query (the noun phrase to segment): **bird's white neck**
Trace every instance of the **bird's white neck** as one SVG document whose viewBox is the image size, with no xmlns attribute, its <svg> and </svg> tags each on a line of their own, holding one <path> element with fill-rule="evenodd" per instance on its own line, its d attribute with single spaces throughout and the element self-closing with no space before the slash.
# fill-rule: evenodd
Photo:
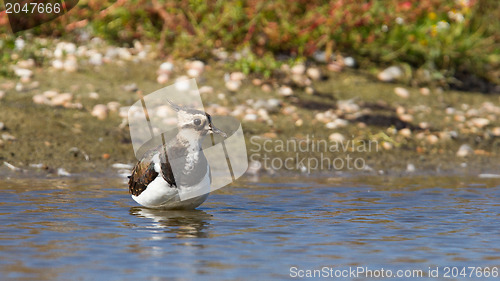
<svg viewBox="0 0 500 281">
<path fill-rule="evenodd" d="M 180 130 L 177 136 L 178 140 L 185 145 L 188 149 L 192 151 L 196 151 L 200 150 L 201 146 L 202 138 L 200 138 L 200 136 L 198 132 L 197 132 L 193 129 L 182 129 L 184 130 Z"/>
</svg>

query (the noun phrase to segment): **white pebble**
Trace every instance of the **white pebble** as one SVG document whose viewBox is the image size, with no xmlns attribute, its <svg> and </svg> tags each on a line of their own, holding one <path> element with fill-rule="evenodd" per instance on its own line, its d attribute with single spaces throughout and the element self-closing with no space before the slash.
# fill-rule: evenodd
<svg viewBox="0 0 500 281">
<path fill-rule="evenodd" d="M 161 73 L 157 78 L 157 82 L 160 84 L 164 84 L 168 82 L 169 78 L 168 74 L 164 73 Z"/>
<path fill-rule="evenodd" d="M 461 145 L 456 154 L 459 157 L 466 157 L 471 155 L 475 153 L 474 152 L 472 148 L 468 145 L 466 144 L 462 144 L 464 145 Z"/>
<path fill-rule="evenodd" d="M 410 94 L 408 90 L 402 87 L 396 87 L 394 90 L 395 94 L 402 98 L 406 99 L 409 98 Z"/>
<path fill-rule="evenodd" d="M 173 63 L 169 62 L 165 62 L 161 64 L 159 68 L 160 71 L 165 73 L 169 74 L 173 71 L 174 67 Z"/>
<path fill-rule="evenodd" d="M 396 66 L 392 66 L 385 69 L 381 72 L 377 76 L 379 80 L 385 82 L 389 82 L 400 79 L 402 78 L 404 74 L 402 69 L 399 67 Z"/>
<path fill-rule="evenodd" d="M 308 68 L 307 71 L 307 76 L 313 80 L 319 80 L 321 77 L 321 73 L 319 69 L 317 68 Z"/>
<path fill-rule="evenodd" d="M 294 74 L 299 75 L 303 75 L 305 73 L 306 69 L 305 65 L 301 64 L 300 64 L 293 66 L 291 69 L 291 73 Z"/>
<path fill-rule="evenodd" d="M 50 104 L 53 106 L 62 106 L 68 103 L 72 100 L 73 96 L 72 94 L 68 93 L 64 93 L 56 95 L 52 98 Z"/>
<path fill-rule="evenodd" d="M 90 94 L 89 92 L 89 98 L 92 99 L 96 100 L 99 99 L 99 94 L 95 92 L 91 92 Z"/>
<path fill-rule="evenodd" d="M 57 59 L 53 61 L 52 60 L 52 65 L 55 69 L 60 70 L 62 70 L 64 67 L 64 62 L 61 60 Z"/>
<path fill-rule="evenodd" d="M 472 125 L 478 128 L 482 128 L 490 124 L 490 120 L 489 120 L 485 118 L 475 118 L 471 120 Z"/>
<path fill-rule="evenodd" d="M 230 80 L 226 82 L 225 85 L 228 90 L 232 92 L 236 92 L 240 87 L 241 86 L 241 82 L 238 80 Z"/>
<path fill-rule="evenodd" d="M 212 94 L 214 91 L 213 87 L 209 86 L 202 86 L 199 90 L 200 94 Z"/>
<path fill-rule="evenodd" d="M 244 73 L 240 72 L 233 72 L 232 74 L 231 72 L 230 78 L 231 80 L 238 81 L 244 80 L 246 77 Z"/>
<path fill-rule="evenodd" d="M 345 141 L 346 140 L 345 136 L 341 135 L 343 134 L 337 133 L 333 133 L 329 135 L 329 139 L 331 142 L 335 142 L 340 143 Z"/>
<path fill-rule="evenodd" d="M 278 93 L 283 96 L 291 96 L 293 94 L 293 90 L 289 87 L 287 86 L 283 86 L 279 88 Z"/>
<path fill-rule="evenodd" d="M 98 105 L 95 105 L 91 113 L 91 115 L 96 117 L 101 120 L 107 119 L 106 118 L 108 114 L 108 109 L 106 105 L 100 104 L 96 104 Z"/>
<path fill-rule="evenodd" d="M 255 114 L 246 114 L 243 119 L 245 121 L 256 121 L 258 118 L 259 117 Z"/>
<path fill-rule="evenodd" d="M 399 133 L 401 135 L 408 138 L 411 137 L 412 132 L 411 131 L 409 128 L 404 128 L 400 130 Z"/>
</svg>

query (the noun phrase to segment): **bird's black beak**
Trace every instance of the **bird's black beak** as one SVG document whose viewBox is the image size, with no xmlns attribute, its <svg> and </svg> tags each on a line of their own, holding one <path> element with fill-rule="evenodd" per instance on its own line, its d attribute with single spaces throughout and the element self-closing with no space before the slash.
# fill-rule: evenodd
<svg viewBox="0 0 500 281">
<path fill-rule="evenodd" d="M 209 133 L 213 133 L 218 134 L 224 138 L 228 137 L 227 136 L 227 134 L 222 131 L 214 126 L 212 122 L 211 116 L 208 114 L 206 114 L 209 124 Z"/>
</svg>

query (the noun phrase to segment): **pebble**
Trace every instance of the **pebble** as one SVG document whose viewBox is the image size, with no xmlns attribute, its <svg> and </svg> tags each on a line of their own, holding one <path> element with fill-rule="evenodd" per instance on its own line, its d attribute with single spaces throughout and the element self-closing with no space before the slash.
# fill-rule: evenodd
<svg viewBox="0 0 500 281">
<path fill-rule="evenodd" d="M 193 69 L 194 69 L 198 70 L 200 74 L 204 71 L 205 66 L 204 62 L 203 62 L 199 60 L 195 60 L 188 63 L 188 68 Z"/>
<path fill-rule="evenodd" d="M 76 58 L 72 57 L 70 58 L 68 58 L 65 62 L 64 60 L 64 65 L 63 67 L 65 71 L 70 72 L 76 72 L 78 68 L 78 66 Z"/>
<path fill-rule="evenodd" d="M 238 80 L 228 80 L 225 84 L 226 88 L 230 91 L 232 92 L 236 92 L 241 86 L 241 82 Z"/>
<path fill-rule="evenodd" d="M 387 82 L 391 82 L 403 78 L 404 74 L 403 70 L 400 67 L 396 66 L 392 66 L 385 69 L 377 75 L 377 77 L 380 81 Z"/>
<path fill-rule="evenodd" d="M 344 60 L 344 64 L 345 66 L 353 68 L 356 67 L 356 60 L 352 57 L 345 57 Z"/>
<path fill-rule="evenodd" d="M 133 169 L 134 167 L 133 165 L 129 164 L 118 163 L 114 163 L 113 165 L 112 163 L 112 168 L 119 169 Z"/>
<path fill-rule="evenodd" d="M 89 93 L 89 98 L 92 99 L 96 100 L 100 98 L 98 97 L 100 97 L 98 93 L 94 92 L 90 92 L 92 93 Z"/>
<path fill-rule="evenodd" d="M 332 142 L 338 142 L 336 143 L 344 142 L 346 140 L 345 136 L 339 133 L 334 133 L 330 134 L 328 139 Z"/>
<path fill-rule="evenodd" d="M 392 143 L 384 141 L 383 143 L 382 141 L 382 147 L 386 150 L 392 150 L 394 146 L 393 145 Z"/>
<path fill-rule="evenodd" d="M 202 71 L 198 69 L 191 68 L 189 69 L 188 69 L 186 73 L 189 77 L 193 78 L 197 78 L 201 75 Z"/>
<path fill-rule="evenodd" d="M 428 135 L 426 138 L 427 142 L 430 144 L 435 144 L 439 142 L 439 138 L 435 135 Z"/>
<path fill-rule="evenodd" d="M 46 97 L 43 95 L 39 94 L 34 96 L 33 97 L 33 102 L 36 104 L 49 104 L 50 102 L 50 100 Z"/>
<path fill-rule="evenodd" d="M 17 138 L 12 135 L 8 133 L 3 133 L 1 136 L 4 141 L 15 141 Z"/>
<path fill-rule="evenodd" d="M 430 126 L 428 122 L 421 122 L 420 121 L 419 126 L 421 129 L 426 129 L 430 128 Z"/>
<path fill-rule="evenodd" d="M 314 88 L 313 88 L 309 86 L 308 85 L 305 89 L 306 94 L 311 95 L 313 95 L 315 92 Z"/>
<path fill-rule="evenodd" d="M 63 168 L 58 168 L 57 173 L 58 176 L 63 176 L 68 177 L 72 175 Z"/>
<path fill-rule="evenodd" d="M 63 93 L 57 95 L 51 99 L 50 104 L 53 106 L 63 106 L 71 101 L 73 97 L 73 95 L 69 93 Z"/>
<path fill-rule="evenodd" d="M 303 125 L 304 122 L 303 119 L 299 119 L 295 122 L 295 126 L 299 127 Z"/>
<path fill-rule="evenodd" d="M 43 92 L 43 96 L 45 96 L 47 98 L 51 99 L 55 97 L 59 94 L 57 91 L 52 90 L 48 90 Z"/>
<path fill-rule="evenodd" d="M 307 71 L 307 76 L 313 80 L 319 80 L 321 77 L 321 73 L 319 69 L 317 68 L 308 68 Z"/>
<path fill-rule="evenodd" d="M 172 70 L 173 72 L 174 67 L 173 63 L 169 62 L 165 62 L 160 65 L 159 70 L 162 73 L 171 74 Z"/>
<path fill-rule="evenodd" d="M 137 84 L 136 83 L 132 83 L 130 84 L 124 85 L 122 88 L 126 91 L 130 92 L 134 92 L 138 90 Z"/>
<path fill-rule="evenodd" d="M 493 136 L 498 137 L 500 137 L 500 127 L 496 127 L 494 128 L 493 128 L 491 132 Z"/>
<path fill-rule="evenodd" d="M 22 172 L 22 169 L 19 168 L 9 163 L 4 161 L 4 165 L 10 169 L 10 170 L 18 172 Z"/>
<path fill-rule="evenodd" d="M 485 118 L 475 118 L 471 120 L 470 120 L 472 125 L 478 128 L 482 128 L 490 124 L 490 120 Z"/>
<path fill-rule="evenodd" d="M 262 84 L 262 80 L 257 78 L 256 78 L 252 80 L 252 84 L 255 86 L 261 86 Z"/>
<path fill-rule="evenodd" d="M 0 122 L 0 130 L 4 130 L 5 128 L 5 124 L 2 122 Z"/>
<path fill-rule="evenodd" d="M 15 75 L 22 78 L 25 77 L 31 77 L 33 75 L 33 71 L 25 68 L 20 68 L 16 67 L 14 71 Z"/>
<path fill-rule="evenodd" d="M 340 72 L 342 71 L 342 67 L 339 63 L 335 62 L 334 62 L 327 64 L 327 69 L 332 72 Z"/>
<path fill-rule="evenodd" d="M 107 109 L 108 107 L 109 111 L 113 112 L 117 112 L 120 108 L 120 103 L 115 101 L 112 101 L 107 104 Z"/>
<path fill-rule="evenodd" d="M 202 86 L 199 90 L 200 94 L 212 94 L 214 91 L 213 87 L 209 86 Z"/>
<path fill-rule="evenodd" d="M 278 91 L 278 93 L 282 96 L 289 96 L 293 95 L 293 91 L 290 87 L 286 86 L 281 86 Z"/>
<path fill-rule="evenodd" d="M 263 84 L 261 87 L 261 90 L 268 93 L 272 91 L 272 89 L 271 85 L 267 84 Z"/>
<path fill-rule="evenodd" d="M 243 119 L 245 121 L 256 121 L 258 118 L 259 117 L 255 114 L 251 114 L 253 113 L 249 114 L 246 114 Z"/>
<path fill-rule="evenodd" d="M 89 59 L 89 63 L 96 66 L 99 66 L 103 64 L 103 58 L 102 54 L 96 52 L 91 54 Z"/>
<path fill-rule="evenodd" d="M 458 150 L 456 154 L 459 157 L 466 157 L 474 154 L 474 152 L 472 148 L 468 145 L 466 144 L 462 144 Z"/>
<path fill-rule="evenodd" d="M 394 90 L 395 94 L 402 98 L 406 99 L 409 98 L 410 94 L 408 90 L 402 87 L 398 87 L 394 88 Z"/>
<path fill-rule="evenodd" d="M 427 96 L 430 95 L 430 89 L 426 87 L 422 87 L 424 88 L 420 88 L 420 92 L 423 96 Z"/>
<path fill-rule="evenodd" d="M 324 126 L 329 129 L 335 129 L 343 127 L 346 127 L 348 125 L 348 121 L 343 119 L 338 118 L 333 121 L 329 122 Z"/>
<path fill-rule="evenodd" d="M 399 133 L 401 135 L 407 138 L 411 137 L 412 133 L 410 129 L 408 128 L 404 128 L 400 130 Z"/>
<path fill-rule="evenodd" d="M 53 61 L 52 62 L 52 66 L 57 70 L 62 70 L 64 67 L 64 62 L 61 60 L 57 59 Z"/>
<path fill-rule="evenodd" d="M 301 64 L 298 64 L 294 66 L 291 69 L 291 73 L 297 75 L 303 75 L 305 73 L 306 69 L 305 65 Z"/>
<path fill-rule="evenodd" d="M 223 100 L 226 98 L 226 97 L 224 93 L 219 93 L 217 96 L 218 99 Z"/>
<path fill-rule="evenodd" d="M 96 104 L 98 105 L 95 105 L 91 113 L 91 115 L 96 117 L 101 120 L 107 119 L 106 118 L 108 114 L 108 109 L 106 105 L 100 104 Z"/>
<path fill-rule="evenodd" d="M 6 92 L 2 90 L 0 90 L 0 100 L 4 98 L 6 94 Z"/>
<path fill-rule="evenodd" d="M 416 171 L 415 165 L 411 163 L 408 163 L 407 166 L 406 171 L 410 173 L 412 173 Z"/>
<path fill-rule="evenodd" d="M 405 122 L 411 123 L 411 121 L 412 123 L 414 119 L 413 115 L 409 114 L 402 114 L 404 115 L 400 115 L 399 118 L 401 120 Z"/>
<path fill-rule="evenodd" d="M 244 73 L 240 72 L 234 72 L 230 74 L 230 79 L 234 81 L 241 81 L 245 79 L 246 77 Z"/>
<path fill-rule="evenodd" d="M 160 84 L 166 84 L 168 82 L 169 78 L 168 74 L 164 73 L 161 73 L 157 78 L 157 82 Z"/>
</svg>

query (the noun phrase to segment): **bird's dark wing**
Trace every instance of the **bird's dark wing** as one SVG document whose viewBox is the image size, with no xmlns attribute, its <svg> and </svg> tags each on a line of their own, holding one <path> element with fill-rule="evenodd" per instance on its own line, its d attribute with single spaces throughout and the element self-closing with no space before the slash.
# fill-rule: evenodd
<svg viewBox="0 0 500 281">
<path fill-rule="evenodd" d="M 165 152 L 165 147 L 161 147 L 162 150 L 160 154 L 160 161 L 161 161 L 160 165 L 163 179 L 171 186 L 177 186 L 172 169 L 171 165 L 169 161 L 169 155 L 168 157 L 166 150 Z M 170 148 L 169 150 L 169 154 L 172 154 L 172 150 Z"/>
<path fill-rule="evenodd" d="M 158 175 L 154 168 L 154 163 L 152 160 L 152 156 L 153 155 L 149 154 L 136 164 L 132 172 L 132 174 L 129 178 L 129 193 L 135 196 L 139 196 L 147 187 Z"/>
</svg>

